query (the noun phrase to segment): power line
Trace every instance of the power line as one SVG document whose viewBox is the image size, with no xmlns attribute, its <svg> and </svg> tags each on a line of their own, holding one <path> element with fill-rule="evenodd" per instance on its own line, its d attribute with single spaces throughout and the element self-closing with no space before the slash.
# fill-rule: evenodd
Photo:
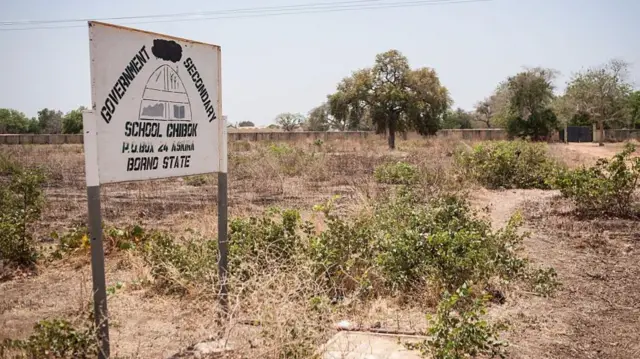
<svg viewBox="0 0 640 359">
<path fill-rule="evenodd" d="M 113 21 L 152 18 L 180 17 L 184 16 L 217 15 L 231 13 L 250 12 L 269 11 L 302 8 L 311 7 L 323 7 L 335 5 L 376 3 L 384 0 L 355 0 L 353 1 L 339 1 L 301 4 L 295 5 L 288 5 L 261 7 L 243 8 L 222 10 L 210 11 L 204 11 L 180 13 L 132 16 L 93 18 L 79 18 L 67 19 L 45 20 L 24 20 L 0 21 L 0 25 L 24 25 L 49 24 L 73 22 L 102 21 Z"/>
<path fill-rule="evenodd" d="M 190 16 L 201 16 L 199 17 L 162 19 L 156 20 L 123 22 L 122 25 L 136 24 L 212 20 L 247 18 L 322 13 L 384 9 L 417 7 L 438 5 L 461 4 L 466 3 L 489 2 L 494 0 L 433 0 L 411 1 L 388 3 L 380 3 L 379 0 L 365 0 L 363 1 L 352 1 L 329 3 L 321 3 L 304 5 L 297 5 L 296 8 L 289 9 L 289 6 L 273 7 L 269 8 L 251 8 L 227 10 L 192 13 L 158 15 L 138 16 L 115 18 L 80 19 L 68 20 L 50 20 L 45 23 L 81 22 L 94 20 L 98 21 L 123 19 L 127 20 L 151 18 L 179 17 Z M 86 27 L 86 24 L 80 25 L 46 26 L 21 27 L 15 28 L 0 28 L 0 31 L 10 31 L 44 29 L 57 29 Z M 0 23 L 0 26 L 16 26 L 11 22 Z M 223 16 L 203 16 L 203 14 L 222 14 Z M 334 4 L 333 6 L 317 7 L 322 4 Z M 349 3 L 359 3 L 357 4 L 347 4 Z"/>
</svg>

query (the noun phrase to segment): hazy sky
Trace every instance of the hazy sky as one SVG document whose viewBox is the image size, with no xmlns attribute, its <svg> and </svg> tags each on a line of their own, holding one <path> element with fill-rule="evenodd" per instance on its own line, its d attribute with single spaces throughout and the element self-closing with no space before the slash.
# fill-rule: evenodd
<svg viewBox="0 0 640 359">
<path fill-rule="evenodd" d="M 412 67 L 426 66 L 435 68 L 442 82 L 450 91 L 456 105 L 470 110 L 475 102 L 489 95 L 499 81 L 527 66 L 553 67 L 563 73 L 557 82 L 561 89 L 573 71 L 603 63 L 615 57 L 635 64 L 631 79 L 640 86 L 640 0 L 494 0 L 486 2 L 329 13 L 129 25 L 138 28 L 221 45 L 223 58 L 223 109 L 230 122 L 249 120 L 261 125 L 269 124 L 279 112 L 307 112 L 325 99 L 339 81 L 353 70 L 371 65 L 376 54 L 394 48 L 407 56 Z M 49 30 L 6 31 L 0 25 L 0 66 L 3 84 L 0 88 L 0 106 L 18 109 L 33 117 L 44 106 L 65 111 L 90 103 L 89 56 L 88 32 L 86 27 Z M 0 0 L 0 21 L 115 17 L 316 3 L 324 0 L 179 0 L 108 0 Z"/>
</svg>

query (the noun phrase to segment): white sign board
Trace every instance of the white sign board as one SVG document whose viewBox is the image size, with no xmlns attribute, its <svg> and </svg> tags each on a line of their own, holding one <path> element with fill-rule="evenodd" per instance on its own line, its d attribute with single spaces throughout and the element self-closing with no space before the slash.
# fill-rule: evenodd
<svg viewBox="0 0 640 359">
<path fill-rule="evenodd" d="M 117 182 L 160 178 L 226 171 L 226 131 L 221 114 L 221 47 L 97 22 L 89 22 L 93 115 L 89 118 L 96 123 L 85 129 L 85 141 L 97 140 L 97 171 L 100 184 Z"/>
</svg>

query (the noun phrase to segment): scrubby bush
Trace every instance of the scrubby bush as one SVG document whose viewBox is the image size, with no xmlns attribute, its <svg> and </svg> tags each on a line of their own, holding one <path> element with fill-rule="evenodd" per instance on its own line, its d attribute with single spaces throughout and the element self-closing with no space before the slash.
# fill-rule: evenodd
<svg viewBox="0 0 640 359">
<path fill-rule="evenodd" d="M 81 359 L 96 358 L 98 351 L 95 331 L 92 325 L 76 326 L 66 320 L 58 319 L 39 321 L 34 327 L 34 332 L 29 338 L 22 340 L 5 340 L 0 346 L 0 357 L 4 358 L 45 359 L 56 358 L 67 359 Z"/>
<path fill-rule="evenodd" d="M 237 218 L 231 221 L 230 226 L 229 246 L 230 270 L 232 274 L 238 275 L 240 279 L 246 279 L 253 272 L 252 268 L 266 266 L 269 261 L 285 262 L 303 249 L 301 234 L 301 220 L 299 212 L 295 210 L 281 210 L 274 208 L 269 210 L 261 217 Z"/>
<path fill-rule="evenodd" d="M 0 157 L 0 260 L 23 266 L 33 265 L 37 258 L 37 253 L 30 227 L 40 216 L 44 201 L 42 186 L 45 179 L 41 171 L 33 168 L 25 168 L 3 157 Z"/>
<path fill-rule="evenodd" d="M 335 296 L 341 296 L 347 293 L 359 292 L 363 294 L 371 292 L 375 289 L 373 284 L 376 280 L 375 257 L 378 252 L 373 217 L 365 214 L 352 219 L 348 219 L 336 214 L 333 207 L 335 198 L 322 205 L 315 206 L 314 210 L 323 214 L 325 230 L 315 231 L 311 225 L 307 225 L 306 230 L 309 245 L 308 255 L 319 281 Z"/>
<path fill-rule="evenodd" d="M 420 206 L 416 201 L 406 197 L 401 197 L 380 208 L 376 218 L 378 225 L 386 234 L 380 241 L 380 250 L 377 260 L 389 286 L 404 291 L 427 280 L 438 286 L 453 290 L 468 281 L 486 281 L 495 275 L 508 280 L 517 277 L 526 265 L 525 261 L 519 258 L 515 252 L 524 237 L 516 232 L 521 220 L 518 216 L 513 218 L 503 230 L 493 232 L 488 221 L 480 218 L 472 211 L 465 200 L 457 196 L 445 195 L 432 200 L 425 206 Z"/>
<path fill-rule="evenodd" d="M 374 175 L 376 182 L 388 184 L 399 184 L 408 185 L 414 183 L 417 178 L 417 168 L 414 166 L 405 162 L 399 162 L 383 164 L 375 168 Z"/>
<path fill-rule="evenodd" d="M 134 249 L 147 241 L 150 237 L 146 235 L 145 231 L 140 225 L 133 225 L 123 228 L 109 227 L 103 228 L 103 243 L 107 254 L 113 251 Z M 90 248 L 89 231 L 86 226 L 81 226 L 72 228 L 65 232 L 61 233 L 55 232 L 51 233 L 51 237 L 58 242 L 56 250 L 52 254 L 53 258 L 60 259 L 63 255 L 81 251 L 88 251 Z"/>
<path fill-rule="evenodd" d="M 154 287 L 163 293 L 184 295 L 191 292 L 195 287 L 199 285 L 208 290 L 216 291 L 217 275 L 217 241 L 198 238 L 177 238 L 167 233 L 153 232 L 145 235 L 144 244 L 142 248 L 145 260 L 151 268 L 151 274 L 155 280 Z"/>
<path fill-rule="evenodd" d="M 55 232 L 51 233 L 51 238 L 58 241 L 57 248 L 52 254 L 53 258 L 60 259 L 66 254 L 72 253 L 77 251 L 90 249 L 89 233 L 87 227 L 80 227 L 72 228 L 66 232 L 62 233 Z"/>
<path fill-rule="evenodd" d="M 413 192 L 402 188 L 394 197 L 375 206 L 372 211 L 349 218 L 334 213 L 331 201 L 314 209 L 323 215 L 322 231 L 309 222 L 300 222 L 298 212 L 284 212 L 278 222 L 269 216 L 233 221 L 231 235 L 231 247 L 233 266 L 243 268 L 264 258 L 276 259 L 281 262 L 294 259 L 311 265 L 319 283 L 324 283 L 326 290 L 336 296 L 357 293 L 364 295 L 413 292 L 428 285 L 453 289 L 470 280 L 482 282 L 496 276 L 505 279 L 519 277 L 527 262 L 518 257 L 516 251 L 524 236 L 517 234 L 518 218 L 514 218 L 502 231 L 493 232 L 488 221 L 476 216 L 466 201 L 457 196 L 438 197 L 426 204 L 421 202 Z"/>
<path fill-rule="evenodd" d="M 499 341 L 498 334 L 501 327 L 493 325 L 482 319 L 482 316 L 486 314 L 486 297 L 474 297 L 473 293 L 469 286 L 465 283 L 452 294 L 446 292 L 438 306 L 436 315 L 431 319 L 432 325 L 429 329 L 430 339 L 421 343 L 408 345 L 412 349 L 419 349 L 425 356 L 430 354 L 434 359 L 456 359 L 475 358 L 479 356 L 492 358 L 497 357 L 505 358 L 504 350 L 506 343 Z"/>
<path fill-rule="evenodd" d="M 546 189 L 550 188 L 547 181 L 559 166 L 548 154 L 546 144 L 521 141 L 496 141 L 494 142 L 486 142 L 476 145 L 470 152 L 460 151 L 456 153 L 456 161 L 464 175 L 478 182 L 488 188 L 520 188 L 524 189 L 533 188 Z"/>
<path fill-rule="evenodd" d="M 640 176 L 640 157 L 631 157 L 636 147 L 628 142 L 623 151 L 617 154 L 611 159 L 599 159 L 593 167 L 582 167 L 577 169 L 560 171 L 551 183 L 560 190 L 563 196 L 572 200 L 578 212 L 583 215 L 600 215 L 605 214 L 617 216 L 627 216 L 636 213 L 638 207 L 634 206 L 635 198 L 635 191 L 638 187 L 638 180 Z"/>
</svg>

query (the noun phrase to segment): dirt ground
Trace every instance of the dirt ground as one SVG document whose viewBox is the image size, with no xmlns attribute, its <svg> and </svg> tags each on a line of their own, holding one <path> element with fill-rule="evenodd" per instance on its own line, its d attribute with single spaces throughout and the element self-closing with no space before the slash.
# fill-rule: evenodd
<svg viewBox="0 0 640 359">
<path fill-rule="evenodd" d="M 570 165 L 592 164 L 599 158 L 610 158 L 623 149 L 624 145 L 623 143 L 605 143 L 605 146 L 599 146 L 598 143 L 575 143 L 563 144 L 559 143 L 550 145 L 552 153 L 556 155 L 562 161 Z M 636 149 L 636 154 L 640 155 L 640 149 Z"/>
<path fill-rule="evenodd" d="M 497 228 L 503 225 L 515 211 L 521 210 L 526 221 L 524 230 L 530 232 L 524 251 L 535 266 L 555 268 L 562 286 L 554 296 L 545 298 L 517 289 L 506 291 L 506 304 L 491 306 L 491 317 L 509 324 L 505 337 L 510 343 L 509 356 L 515 358 L 640 358 L 640 261 L 640 225 L 637 221 L 601 218 L 579 222 L 569 215 L 571 208 L 554 191 L 524 190 L 492 191 L 475 188 L 471 199 L 478 208 L 488 207 L 493 225 Z M 108 287 L 122 282 L 128 284 L 109 298 L 112 352 L 120 357 L 141 358 L 166 358 L 194 343 L 212 336 L 218 329 L 214 309 L 190 300 L 154 295 L 135 283 L 149 275 L 139 260 L 125 254 L 109 257 L 107 261 Z M 353 162 L 344 158 L 326 157 L 341 167 L 327 177 L 309 181 L 305 174 L 292 178 L 281 178 L 262 167 L 248 168 L 233 175 L 238 184 L 230 189 L 232 215 L 256 213 L 273 204 L 301 207 L 310 206 L 336 193 L 342 193 L 341 203 L 347 212 L 351 203 L 363 204 L 377 189 L 364 177 L 371 177 L 371 170 L 384 156 L 374 152 Z M 91 275 L 89 259 L 85 256 L 38 266 L 38 276 L 20 277 L 0 284 L 0 340 L 27 336 L 38 319 L 57 316 L 72 317 L 82 315 L 90 302 Z M 192 186 L 182 180 L 157 181 L 152 184 L 134 184 L 107 187 L 103 191 L 103 206 L 107 220 L 114 223 L 129 223 L 133 220 L 179 232 L 192 227 L 209 234 L 216 231 L 215 179 L 209 179 L 204 187 Z M 46 233 L 84 222 L 86 203 L 83 186 L 82 154 L 76 149 L 64 148 L 64 159 L 43 156 L 40 161 L 59 161 L 64 168 L 58 186 L 46 189 L 51 205 L 45 213 L 45 222 L 38 235 L 44 246 L 51 245 Z M 367 321 L 380 321 L 382 327 L 423 328 L 425 324 L 424 314 L 407 309 L 403 312 L 381 301 L 373 305 Z M 621 148 L 621 144 L 608 144 L 604 147 L 591 144 L 551 145 L 553 154 L 573 165 L 591 163 L 601 156 L 610 156 Z M 259 181 L 243 182 L 243 178 L 255 178 Z M 400 156 L 411 156 L 412 148 Z"/>
<path fill-rule="evenodd" d="M 513 291 L 508 293 L 509 298 L 503 306 L 492 308 L 491 313 L 495 318 L 507 321 L 511 327 L 506 336 L 510 344 L 510 358 L 638 358 L 640 354 L 640 305 L 637 300 L 640 290 L 640 283 L 636 280 L 640 274 L 640 222 L 631 220 L 605 219 L 577 221 L 569 217 L 570 206 L 553 191 L 527 190 L 509 190 L 500 192 L 482 191 L 476 198 L 478 204 L 490 205 L 492 221 L 496 227 L 503 225 L 516 210 L 521 210 L 526 220 L 525 230 L 531 234 L 525 242 L 525 252 L 534 265 L 554 268 L 563 287 L 551 298 L 542 298 L 526 292 Z"/>
</svg>

